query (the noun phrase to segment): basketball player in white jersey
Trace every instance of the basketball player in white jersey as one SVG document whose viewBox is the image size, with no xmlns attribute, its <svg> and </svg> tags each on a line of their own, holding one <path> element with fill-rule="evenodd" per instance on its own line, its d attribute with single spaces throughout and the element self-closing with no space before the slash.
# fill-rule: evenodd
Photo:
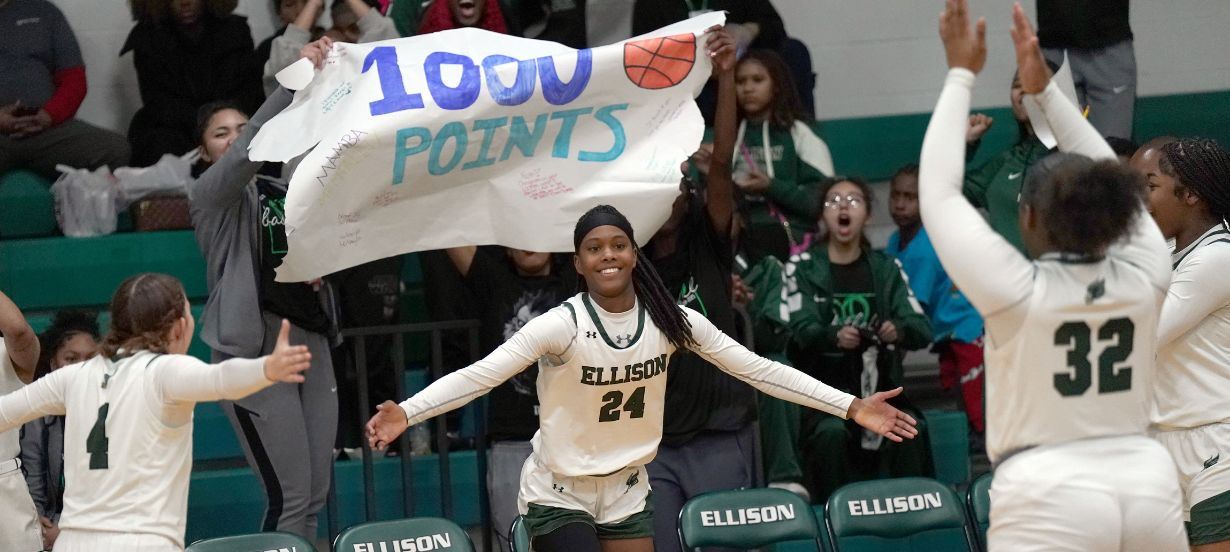
<svg viewBox="0 0 1230 552">
<path fill-rule="evenodd" d="M 0 431 L 18 427 L 26 421 L 45 415 L 65 415 L 65 492 L 60 534 L 53 549 L 59 552 L 157 552 L 183 550 L 192 448 L 193 409 L 196 402 L 239 398 L 279 382 L 300 382 L 310 362 L 306 347 L 288 345 L 289 326 L 285 321 L 273 354 L 259 359 L 234 359 L 210 366 L 186 354 L 195 327 L 182 286 L 171 276 L 146 273 L 126 279 L 117 290 L 111 302 L 112 323 L 100 349 L 100 355 L 83 363 L 64 367 L 15 392 L 0 397 Z"/>
<path fill-rule="evenodd" d="M 1014 8 L 1013 38 L 1016 44 L 1020 80 L 1030 102 L 1036 102 L 1055 133 L 1061 151 L 1038 162 L 1025 178 L 1021 192 L 1020 227 L 1032 263 L 995 232 L 961 194 L 967 121 L 972 86 L 986 59 L 985 21 L 971 27 L 965 0 L 949 0 L 939 23 L 950 70 L 923 143 L 920 176 L 921 215 L 939 256 L 953 280 L 986 319 L 987 452 L 997 467 L 991 490 L 991 523 L 988 540 L 991 551 L 1175 551 L 1187 549 L 1180 516 L 1178 479 L 1167 452 L 1146 434 L 1157 319 L 1170 274 L 1164 239 L 1144 209 L 1144 187 L 1138 176 L 1118 162 L 1113 151 L 1052 82 L 1032 27 L 1018 4 Z"/>
<path fill-rule="evenodd" d="M 19 426 L 0 432 L 0 550 L 19 552 L 34 552 L 42 549 L 42 541 L 36 508 L 30 494 L 20 467 Z M 4 293 L 0 291 L 0 333 L 3 337 L 0 341 L 0 395 L 15 391 L 32 381 L 40 351 L 39 340 L 19 309 Z"/>
<path fill-rule="evenodd" d="M 1166 238 L 1175 240 L 1175 249 L 1171 257 L 1174 271 L 1158 326 L 1157 372 L 1151 416 L 1155 437 L 1169 450 L 1179 468 L 1185 521 L 1192 550 L 1203 552 L 1230 551 L 1230 399 L 1226 398 L 1230 385 L 1230 281 L 1224 272 L 1230 267 L 1230 232 L 1226 220 L 1230 215 L 1230 154 L 1213 140 L 1171 139 L 1140 152 L 1132 158 L 1133 167 L 1142 172 L 1148 181 L 1151 214 Z"/>
<path fill-rule="evenodd" d="M 901 393 L 901 388 L 861 399 L 836 390 L 792 368 L 757 356 L 717 330 L 711 322 L 695 311 L 677 306 L 636 244 L 630 222 L 614 208 L 602 204 L 583 215 L 574 230 L 574 263 L 583 292 L 535 319 L 483 360 L 446 376 L 399 405 L 386 401 L 368 424 L 369 443 L 383 449 L 409 426 L 466 404 L 538 360 L 539 368 L 540 429 L 532 440 L 533 452 L 522 471 L 519 504 L 538 551 L 652 550 L 652 503 L 645 465 L 654 458 L 661 437 L 668 359 L 676 350 L 687 347 L 711 363 L 768 394 L 854 421 L 895 441 L 916 436 L 915 421 L 884 401 Z"/>
</svg>

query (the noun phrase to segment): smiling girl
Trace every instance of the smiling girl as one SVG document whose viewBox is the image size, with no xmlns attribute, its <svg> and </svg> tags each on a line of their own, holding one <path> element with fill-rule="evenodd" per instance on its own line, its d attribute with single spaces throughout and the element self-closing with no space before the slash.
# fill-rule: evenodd
<svg viewBox="0 0 1230 552">
<path fill-rule="evenodd" d="M 443 378 L 399 405 L 387 400 L 368 424 L 369 443 L 382 449 L 411 425 L 462 406 L 533 364 L 539 364 L 540 429 L 532 439 L 533 453 L 522 470 L 519 503 L 537 550 L 652 550 L 652 500 L 644 465 L 654 458 L 661 438 L 667 359 L 679 349 L 689 349 L 721 369 L 768 394 L 856 422 L 895 441 L 915 436 L 914 420 L 886 403 L 899 389 L 861 399 L 836 390 L 782 364 L 756 356 L 718 330 L 698 312 L 676 305 L 636 243 L 630 222 L 612 206 L 599 205 L 582 216 L 574 229 L 574 265 L 582 292 L 525 325 L 518 333 L 481 361 Z"/>
</svg>

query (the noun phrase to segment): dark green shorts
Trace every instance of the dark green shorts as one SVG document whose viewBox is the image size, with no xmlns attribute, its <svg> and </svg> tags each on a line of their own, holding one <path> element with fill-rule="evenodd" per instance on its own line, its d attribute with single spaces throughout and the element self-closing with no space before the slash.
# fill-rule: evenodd
<svg viewBox="0 0 1230 552">
<path fill-rule="evenodd" d="M 578 522 L 585 523 L 594 527 L 600 540 L 630 539 L 652 537 L 654 533 L 653 528 L 653 494 L 651 490 L 646 498 L 645 508 L 620 522 L 612 524 L 597 524 L 592 516 L 584 511 L 529 504 L 527 514 L 523 516 L 525 525 L 531 537 L 538 537 L 549 533 L 567 524 Z"/>
<path fill-rule="evenodd" d="M 1227 491 L 1193 505 L 1190 511 L 1190 517 L 1191 521 L 1186 524 L 1190 544 L 1194 546 L 1226 541 L 1230 540 L 1230 491 Z"/>
</svg>

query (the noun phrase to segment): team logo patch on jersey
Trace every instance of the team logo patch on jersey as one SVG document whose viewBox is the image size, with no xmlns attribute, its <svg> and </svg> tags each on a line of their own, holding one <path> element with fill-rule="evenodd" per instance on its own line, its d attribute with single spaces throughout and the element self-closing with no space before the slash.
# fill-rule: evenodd
<svg viewBox="0 0 1230 552">
<path fill-rule="evenodd" d="M 1087 288 L 1087 294 L 1085 298 L 1086 304 L 1090 304 L 1097 299 L 1101 297 L 1105 294 L 1105 279 L 1098 279 L 1091 283 Z"/>
<path fill-rule="evenodd" d="M 1216 465 L 1219 461 L 1220 455 L 1219 453 L 1206 460 L 1203 464 L 1203 469 L 1208 469 Z"/>
</svg>

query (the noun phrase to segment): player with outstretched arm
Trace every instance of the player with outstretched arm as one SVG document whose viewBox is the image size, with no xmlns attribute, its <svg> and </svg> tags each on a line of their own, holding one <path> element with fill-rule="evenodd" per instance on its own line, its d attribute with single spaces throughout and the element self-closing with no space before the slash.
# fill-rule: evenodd
<svg viewBox="0 0 1230 552">
<path fill-rule="evenodd" d="M 915 421 L 885 402 L 901 392 L 900 388 L 861 399 L 834 389 L 790 367 L 758 357 L 715 328 L 702 314 L 677 306 L 635 241 L 630 222 L 614 208 L 602 204 L 581 216 L 574 231 L 574 263 L 582 292 L 532 321 L 485 359 L 439 380 L 399 405 L 387 400 L 368 424 L 368 440 L 375 448 L 384 448 L 409 426 L 464 405 L 537 361 L 539 366 L 540 429 L 532 441 L 534 451 L 522 470 L 519 504 L 538 551 L 652 551 L 652 502 L 645 465 L 654 458 L 661 437 L 667 360 L 678 349 L 688 349 L 728 373 L 773 396 L 848 419 L 895 441 L 916 436 Z"/>
<path fill-rule="evenodd" d="M 996 469 L 991 491 L 991 523 L 987 539 L 991 550 L 1185 551 L 1177 475 L 1166 450 L 1145 435 L 1159 312 L 1169 279 L 1169 260 L 1162 235 L 1145 210 L 1144 187 L 1138 175 L 1119 163 L 1110 147 L 1052 82 L 1034 32 L 1018 3 L 1014 8 L 1013 31 L 1021 84 L 1051 125 L 1062 151 L 1037 162 L 1022 184 L 1019 217 L 1022 237 L 1032 262 L 994 231 L 961 194 L 967 121 L 972 87 L 986 59 L 985 20 L 971 27 L 965 0 L 948 0 L 939 25 L 950 69 L 923 144 L 920 173 L 921 215 L 938 255 L 953 280 L 983 316 L 986 323 L 987 451 Z"/>
</svg>

